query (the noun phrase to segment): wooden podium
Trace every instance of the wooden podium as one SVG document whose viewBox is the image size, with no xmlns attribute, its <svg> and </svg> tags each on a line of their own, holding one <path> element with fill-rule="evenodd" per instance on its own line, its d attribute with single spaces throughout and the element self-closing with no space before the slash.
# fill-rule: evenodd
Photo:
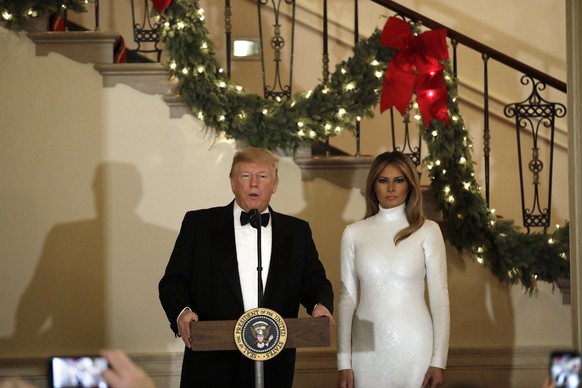
<svg viewBox="0 0 582 388">
<path fill-rule="evenodd" d="M 234 331 L 237 320 L 229 320 L 227 321 L 191 321 L 191 327 L 192 351 L 199 351 L 230 350 L 238 350 L 235 343 L 234 336 Z M 287 340 L 284 348 L 319 347 L 323 347 L 330 346 L 330 323 L 328 317 L 320 317 L 316 318 L 289 318 L 284 320 L 287 327 Z"/>
</svg>

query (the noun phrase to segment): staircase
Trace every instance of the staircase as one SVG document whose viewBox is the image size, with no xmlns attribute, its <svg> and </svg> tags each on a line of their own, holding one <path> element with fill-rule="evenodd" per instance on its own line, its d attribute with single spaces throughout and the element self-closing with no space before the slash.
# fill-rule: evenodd
<svg viewBox="0 0 582 388">
<path fill-rule="evenodd" d="M 81 63 L 94 63 L 94 67 L 101 75 L 104 88 L 109 88 L 121 83 L 147 94 L 160 96 L 169 106 L 170 117 L 177 119 L 190 114 L 189 108 L 185 105 L 171 83 L 163 66 L 156 63 L 124 64 L 113 64 L 112 55 L 116 34 L 94 32 L 80 33 L 51 33 L 35 32 L 28 35 L 35 44 L 38 55 L 46 55 L 50 52 L 56 52 Z M 509 378 L 501 378 L 502 384 L 498 385 L 495 374 L 502 370 L 504 374 L 510 369 L 526 385 L 528 381 L 536 384 L 545 371 L 546 356 L 551 347 L 546 345 L 528 348 L 517 345 L 517 349 L 495 347 L 490 349 L 476 347 L 470 349 L 459 347 L 452 349 L 449 364 L 451 376 L 467 373 L 479 374 L 482 386 L 502 386 L 509 382 Z M 333 158 L 311 157 L 308 150 L 303 154 L 299 154 L 296 162 L 301 168 L 302 181 L 311 182 L 321 178 L 341 188 L 360 188 L 372 157 L 359 157 Z M 298 362 L 298 371 L 303 374 L 303 381 L 311 381 L 315 377 L 333 383 L 335 376 L 333 351 L 325 354 L 310 354 L 300 355 Z M 175 366 L 180 360 L 174 356 L 146 354 L 137 360 L 150 372 L 165 377 L 176 373 Z M 26 368 L 36 370 L 30 374 L 42 375 L 41 360 L 31 363 L 24 362 Z M 499 292 L 494 286 L 490 286 L 489 292 Z M 11 366 L 16 370 L 22 370 L 15 362 Z M 544 299 L 550 297 L 542 290 Z M 0 362 L 0 370 L 7 365 Z M 479 92 L 475 91 L 473 96 L 478 96 Z M 525 385 L 511 385 L 517 387 Z"/>
</svg>

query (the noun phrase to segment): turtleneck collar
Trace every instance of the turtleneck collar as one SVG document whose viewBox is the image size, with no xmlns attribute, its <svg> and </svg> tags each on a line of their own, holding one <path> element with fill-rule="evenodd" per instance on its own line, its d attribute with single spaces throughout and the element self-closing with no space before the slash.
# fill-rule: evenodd
<svg viewBox="0 0 582 388">
<path fill-rule="evenodd" d="M 400 205 L 392 208 L 384 208 L 380 206 L 379 209 L 378 215 L 386 219 L 397 219 L 406 218 L 406 212 L 405 214 L 406 204 L 404 203 Z"/>
</svg>

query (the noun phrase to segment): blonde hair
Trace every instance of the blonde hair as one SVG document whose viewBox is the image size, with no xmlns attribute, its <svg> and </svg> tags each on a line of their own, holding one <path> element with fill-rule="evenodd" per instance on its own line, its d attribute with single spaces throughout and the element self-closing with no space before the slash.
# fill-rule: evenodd
<svg viewBox="0 0 582 388">
<path fill-rule="evenodd" d="M 399 231 L 394 238 L 395 245 L 407 238 L 416 231 L 423 225 L 425 219 L 422 208 L 422 194 L 420 188 L 420 181 L 416 167 L 409 157 L 400 151 L 384 152 L 377 156 L 373 162 L 370 168 L 366 183 L 365 199 L 366 203 L 366 210 L 364 218 L 368 218 L 378 213 L 380 205 L 375 192 L 375 185 L 378 178 L 386 166 L 391 165 L 395 166 L 403 174 L 409 185 L 409 191 L 405 202 L 406 206 L 405 212 L 409 226 Z"/>
<path fill-rule="evenodd" d="M 253 147 L 249 147 L 236 152 L 233 159 L 230 172 L 229 177 L 233 176 L 235 169 L 238 164 L 245 163 L 259 163 L 268 165 L 272 166 L 274 173 L 275 177 L 275 181 L 278 182 L 278 157 L 266 149 Z"/>
</svg>

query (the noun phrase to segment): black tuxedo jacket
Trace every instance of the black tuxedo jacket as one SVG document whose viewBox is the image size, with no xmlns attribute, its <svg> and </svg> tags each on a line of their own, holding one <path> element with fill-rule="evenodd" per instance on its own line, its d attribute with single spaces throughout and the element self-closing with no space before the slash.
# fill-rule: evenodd
<svg viewBox="0 0 582 388">
<path fill-rule="evenodd" d="M 180 312 L 187 306 L 198 315 L 200 320 L 237 320 L 244 312 L 243 300 L 239 278 L 234 233 L 233 202 L 226 206 L 188 212 L 185 216 L 165 273 L 159 284 L 160 299 L 173 331 L 177 334 L 176 320 Z M 333 309 L 333 291 L 317 252 L 308 223 L 300 219 L 275 212 L 270 208 L 272 227 L 272 248 L 270 266 L 263 298 L 263 306 L 274 310 L 284 318 L 296 318 L 301 303 L 310 315 L 316 303 L 324 304 L 332 313 Z M 185 348 L 182 370 L 181 387 L 253 387 L 253 362 L 237 351 L 195 352 Z M 265 362 L 265 387 L 291 387 L 293 378 L 295 355 L 295 349 L 286 349 L 274 358 Z"/>
</svg>

